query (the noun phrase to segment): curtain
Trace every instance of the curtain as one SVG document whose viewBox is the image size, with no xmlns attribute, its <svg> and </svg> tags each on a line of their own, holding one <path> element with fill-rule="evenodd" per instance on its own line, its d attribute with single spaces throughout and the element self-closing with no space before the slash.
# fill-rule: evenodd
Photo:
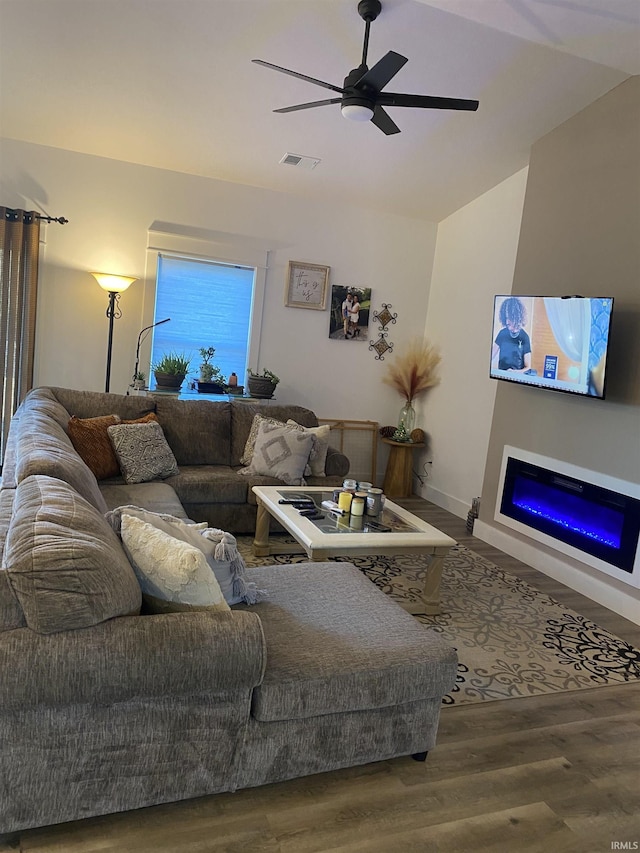
<svg viewBox="0 0 640 853">
<path fill-rule="evenodd" d="M 10 419 L 26 393 L 32 386 L 35 337 L 35 324 L 39 245 L 40 220 L 36 213 L 12 209 L 0 206 L 0 365 L 2 369 L 2 384 L 0 390 L 0 466 L 3 461 Z"/>
</svg>

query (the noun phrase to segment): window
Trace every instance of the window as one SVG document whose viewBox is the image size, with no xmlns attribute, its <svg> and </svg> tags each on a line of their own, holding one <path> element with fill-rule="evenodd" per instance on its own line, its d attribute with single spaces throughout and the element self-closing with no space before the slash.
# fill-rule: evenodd
<svg viewBox="0 0 640 853">
<path fill-rule="evenodd" d="M 171 351 L 183 352 L 191 359 L 190 376 L 197 377 L 200 360 L 199 348 L 215 347 L 214 363 L 227 379 L 232 371 L 238 375 L 238 381 L 242 386 L 248 366 L 252 308 L 256 272 L 256 268 L 209 260 L 160 254 L 157 260 L 154 322 L 170 317 L 171 321 L 154 328 L 151 358 L 152 365 Z"/>
</svg>

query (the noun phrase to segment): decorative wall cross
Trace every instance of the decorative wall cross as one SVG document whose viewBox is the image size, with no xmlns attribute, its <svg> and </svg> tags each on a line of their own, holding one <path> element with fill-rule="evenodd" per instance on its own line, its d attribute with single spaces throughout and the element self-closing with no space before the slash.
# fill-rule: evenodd
<svg viewBox="0 0 640 853">
<path fill-rule="evenodd" d="M 395 325 L 397 318 L 397 313 L 392 313 L 389 309 L 393 306 L 390 304 L 382 303 L 382 311 L 373 311 L 373 317 L 374 321 L 380 324 L 378 328 L 380 333 L 378 340 L 371 340 L 369 346 L 369 350 L 373 350 L 377 353 L 376 360 L 384 360 L 385 353 L 393 351 L 393 343 L 386 340 L 387 328 L 390 323 Z"/>
</svg>

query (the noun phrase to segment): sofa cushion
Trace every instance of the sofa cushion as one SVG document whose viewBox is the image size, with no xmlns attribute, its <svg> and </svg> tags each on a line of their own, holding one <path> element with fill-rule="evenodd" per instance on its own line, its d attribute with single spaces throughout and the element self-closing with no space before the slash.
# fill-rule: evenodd
<svg viewBox="0 0 640 853">
<path fill-rule="evenodd" d="M 96 508 L 101 513 L 106 511 L 106 505 L 102 496 L 95 476 L 74 449 L 69 438 L 61 427 L 51 419 L 34 412 L 28 412 L 20 417 L 15 476 L 17 485 L 31 475 L 43 475 L 65 481 Z"/>
<path fill-rule="evenodd" d="M 1 488 L 0 493 L 0 632 L 11 630 L 22 627 L 26 624 L 22 609 L 10 585 L 7 571 L 4 568 L 4 551 L 11 518 L 15 493 L 15 489 Z"/>
<path fill-rule="evenodd" d="M 247 500 L 247 483 L 244 478 L 238 475 L 238 469 L 232 469 L 226 466 L 180 466 L 180 473 L 165 480 L 174 490 L 183 504 L 203 503 L 226 504 L 244 504 Z"/>
<path fill-rule="evenodd" d="M 147 396 L 139 396 L 91 391 L 85 391 L 56 387 L 48 389 L 55 399 L 61 403 L 67 411 L 69 416 L 74 415 L 81 418 L 86 418 L 112 414 L 117 414 L 122 419 L 137 419 L 156 409 L 154 398 Z"/>
<path fill-rule="evenodd" d="M 20 407 L 20 411 L 27 411 L 36 410 L 41 414 L 57 422 L 59 426 L 66 430 L 67 425 L 69 418 L 69 413 L 65 407 L 58 401 L 50 388 L 44 387 L 38 387 L 29 391 Z"/>
<path fill-rule="evenodd" d="M 439 699 L 452 688 L 456 673 L 456 652 L 435 633 L 418 622 L 349 563 L 319 562 L 265 567 L 248 570 L 248 574 L 267 592 L 267 598 L 252 608 L 260 617 L 268 650 L 266 671 L 262 684 L 253 691 L 252 715 L 259 721 L 285 720 L 400 705 L 433 696 Z"/>
<path fill-rule="evenodd" d="M 12 518 L 5 547 L 5 563 L 11 586 L 21 605 L 28 627 L 39 633 L 51 633 L 88 627 L 114 617 L 139 612 L 141 596 L 135 576 L 117 537 L 101 514 L 66 482 L 45 476 L 31 476 L 20 483 L 16 491 Z"/>
<path fill-rule="evenodd" d="M 316 437 L 299 429 L 280 425 L 273 421 L 261 420 L 259 426 L 251 462 L 247 468 L 241 469 L 241 474 L 273 476 L 288 485 L 305 485 L 304 473 L 309 461 L 309 457 L 317 443 Z"/>
<path fill-rule="evenodd" d="M 112 483 L 103 483 L 99 486 L 109 510 L 126 505 L 140 506 L 156 513 L 165 513 L 182 518 L 188 517 L 174 489 L 164 481 L 153 481 L 148 483 L 136 484 Z"/>
<path fill-rule="evenodd" d="M 124 479 L 127 484 L 147 482 L 158 478 L 163 479 L 179 472 L 175 457 L 165 438 L 162 428 L 158 422 L 120 424 L 108 427 L 108 434 L 113 446 Z"/>
<path fill-rule="evenodd" d="M 158 397 L 156 409 L 159 421 L 176 458 L 178 465 L 230 465 L 231 428 L 230 403 L 205 400 L 181 400 L 170 397 Z"/>
<path fill-rule="evenodd" d="M 120 517 L 120 529 L 123 545 L 136 574 L 142 590 L 143 601 L 150 612 L 171 612 L 205 610 L 229 610 L 214 572 L 200 549 L 165 532 L 157 527 L 123 511 Z"/>
</svg>

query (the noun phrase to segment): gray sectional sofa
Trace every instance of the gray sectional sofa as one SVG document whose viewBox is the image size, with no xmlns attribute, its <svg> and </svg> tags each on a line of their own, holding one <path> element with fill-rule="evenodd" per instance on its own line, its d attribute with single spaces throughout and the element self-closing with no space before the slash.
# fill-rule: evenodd
<svg viewBox="0 0 640 853">
<path fill-rule="evenodd" d="M 348 563 L 305 563 L 248 569 L 250 576 L 267 595 L 258 605 L 236 605 L 229 611 L 140 615 L 141 593 L 122 545 L 103 515 L 110 505 L 133 503 L 186 517 L 193 508 L 216 507 L 200 482 L 99 483 L 75 451 L 66 433 L 70 413 L 87 417 L 119 411 L 122 417 L 138 417 L 152 403 L 184 474 L 190 465 L 221 466 L 213 454 L 200 464 L 192 441 L 202 440 L 211 419 L 206 401 L 186 403 L 38 388 L 27 396 L 11 426 L 0 487 L 0 834 L 268 783 L 317 772 L 428 751 L 435 743 L 442 697 L 454 686 L 456 652 L 411 617 Z M 234 460 L 234 439 L 219 433 L 219 440 Z M 211 510 L 211 519 L 228 518 L 227 510 Z M 232 503 L 227 492 L 227 504 L 243 512 L 247 502 Z M 190 440 L 180 433 L 187 422 Z"/>
</svg>

